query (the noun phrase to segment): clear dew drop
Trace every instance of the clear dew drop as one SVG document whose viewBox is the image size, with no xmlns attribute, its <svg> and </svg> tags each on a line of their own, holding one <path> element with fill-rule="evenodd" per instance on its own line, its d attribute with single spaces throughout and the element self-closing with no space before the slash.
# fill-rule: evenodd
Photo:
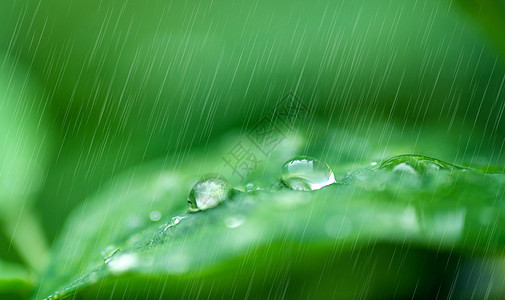
<svg viewBox="0 0 505 300">
<path fill-rule="evenodd" d="M 172 217 L 171 221 L 167 224 L 165 224 L 163 228 L 163 232 L 167 231 L 168 229 L 173 227 L 174 226 L 180 223 L 185 217 L 186 216 L 174 216 L 176 217 Z"/>
<path fill-rule="evenodd" d="M 223 178 L 219 176 L 215 176 L 211 177 L 208 177 L 201 180 L 195 184 L 190 193 L 188 198 L 189 208 L 189 212 L 194 212 L 202 210 L 206 210 L 217 206 L 229 198 L 232 192 L 232 189 L 228 182 Z"/>
<path fill-rule="evenodd" d="M 120 249 L 120 248 L 113 245 L 109 245 L 101 251 L 101 256 L 103 257 L 104 261 L 106 264 L 109 263 L 112 258 L 115 254 L 117 254 Z"/>
<path fill-rule="evenodd" d="M 159 211 L 152 211 L 149 216 L 150 220 L 155 222 L 160 220 L 162 215 L 161 214 Z"/>
<path fill-rule="evenodd" d="M 247 192 L 251 192 L 260 190 L 262 189 L 255 184 L 253 183 L 249 183 L 245 185 L 245 191 Z"/>
<path fill-rule="evenodd" d="M 244 192 L 248 193 L 252 193 L 260 191 L 264 191 L 266 189 L 260 186 L 262 185 L 260 185 L 256 183 L 247 183 L 244 187 Z"/>
<path fill-rule="evenodd" d="M 180 216 L 176 216 L 172 218 L 171 223 L 174 225 L 176 225 L 186 217 Z"/>
<path fill-rule="evenodd" d="M 329 185 L 335 183 L 335 179 L 334 174 L 329 166 L 325 162 L 306 156 L 302 156 L 291 159 L 282 166 L 282 173 L 281 180 L 285 185 L 294 190 L 305 191 L 317 190 Z"/>
</svg>

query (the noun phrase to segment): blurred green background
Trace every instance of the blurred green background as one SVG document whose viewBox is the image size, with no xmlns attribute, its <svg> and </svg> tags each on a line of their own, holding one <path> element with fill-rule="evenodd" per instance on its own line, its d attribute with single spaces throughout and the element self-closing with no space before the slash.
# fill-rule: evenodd
<svg viewBox="0 0 505 300">
<path fill-rule="evenodd" d="M 363 164 L 395 154 L 419 152 L 457 164 L 485 169 L 494 166 L 498 170 L 504 165 L 505 111 L 505 2 L 500 0 L 344 1 L 199 1 L 27 0 L 1 2 L 0 17 L 0 206 L 2 232 L 0 236 L 0 264 L 33 270 L 17 276 L 19 282 L 33 284 L 44 264 L 46 256 L 71 211 L 102 188 L 116 174 L 151 161 L 162 161 L 165 168 L 177 168 L 181 162 L 178 158 L 192 151 L 202 151 L 222 141 L 231 132 L 244 132 L 270 113 L 278 101 L 290 92 L 296 94 L 311 110 L 311 119 L 305 125 L 308 137 L 304 150 L 319 149 L 333 166 L 347 166 Z M 364 145 L 374 151 L 362 151 L 358 145 Z"/>
</svg>

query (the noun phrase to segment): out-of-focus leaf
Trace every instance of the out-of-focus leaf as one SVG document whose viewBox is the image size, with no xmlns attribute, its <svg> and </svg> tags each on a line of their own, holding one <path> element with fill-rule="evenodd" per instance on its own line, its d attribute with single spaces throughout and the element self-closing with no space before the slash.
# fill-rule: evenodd
<svg viewBox="0 0 505 300">
<path fill-rule="evenodd" d="M 458 0 L 455 2 L 465 9 L 467 13 L 473 17 L 479 24 L 498 49 L 501 51 L 502 59 L 505 59 L 505 36 L 503 33 L 503 28 L 505 28 L 505 2 L 502 0 Z"/>
<path fill-rule="evenodd" d="M 38 82 L 22 62 L 17 61 L 2 53 L 0 57 L 0 143 L 1 147 L 0 156 L 0 230 L 4 231 L 11 241 L 13 246 L 31 267 L 40 268 L 45 254 L 45 243 L 41 228 L 30 211 L 31 207 L 31 202 L 42 185 L 45 178 L 46 167 L 50 159 L 52 144 L 51 136 L 46 121 L 46 99 Z"/>
<path fill-rule="evenodd" d="M 33 290 L 33 277 L 26 269 L 19 265 L 5 262 L 0 259 L 0 299 L 26 299 L 30 294 Z"/>
<path fill-rule="evenodd" d="M 330 294 L 339 292 L 350 297 L 363 293 L 363 297 L 409 295 L 420 283 L 426 293 L 436 276 L 428 275 L 437 265 L 436 255 L 440 255 L 447 269 L 436 271 L 450 273 L 455 270 L 446 260 L 447 256 L 497 254 L 505 244 L 505 231 L 500 229 L 505 222 L 503 207 L 505 180 L 504 175 L 488 175 L 473 171 L 444 169 L 423 175 L 404 174 L 390 168 L 378 169 L 365 163 L 392 151 L 433 148 L 432 144 L 418 146 L 408 143 L 389 150 L 384 149 L 380 137 L 361 140 L 361 152 L 342 151 L 341 147 L 351 147 L 328 138 L 339 134 L 309 125 L 305 134 L 289 134 L 266 161 L 243 182 L 234 176 L 229 177 L 232 184 L 242 190 L 245 183 L 252 182 L 263 190 L 239 192 L 216 208 L 196 213 L 186 213 L 186 199 L 191 188 L 201 175 L 211 172 L 228 173 L 221 158 L 233 148 L 240 139 L 232 138 L 222 141 L 218 147 L 203 149 L 199 153 L 183 154 L 136 169 L 115 179 L 72 214 L 54 248 L 53 259 L 37 296 L 63 296 L 79 291 L 85 295 L 112 295 L 119 298 L 172 296 L 176 298 L 198 298 L 194 291 L 201 289 L 205 295 L 224 296 L 220 293 L 243 296 L 252 293 L 261 298 L 269 291 L 276 294 L 290 286 L 290 293 Z M 296 154 L 310 154 L 328 161 L 337 170 L 337 182 L 347 183 L 329 186 L 318 191 L 300 192 L 272 188 L 278 180 L 282 163 Z M 347 158 L 347 164 L 355 163 L 354 170 L 358 169 L 359 161 L 364 169 L 346 175 L 334 157 L 346 152 L 353 158 Z M 453 154 L 457 149 L 439 146 L 438 152 Z M 243 278 L 241 274 L 257 274 L 262 279 Z M 160 221 L 151 220 L 153 212 L 162 214 Z M 328 136 L 326 140 L 312 136 L 315 131 L 317 136 Z M 398 290 L 384 289 L 397 284 Z M 393 262 L 399 257 L 405 264 Z M 448 292 L 449 287 L 443 287 L 441 292 Z M 396 145 L 389 140 L 386 145 Z"/>
<path fill-rule="evenodd" d="M 50 136 L 44 116 L 46 102 L 42 90 L 36 81 L 31 76 L 30 72 L 24 68 L 23 64 L 10 61 L 4 54 L 0 54 L 1 61 L 0 68 L 0 143 L 2 147 L 0 154 L 0 209 L 22 209 L 27 199 L 40 188 L 44 179 L 50 144 Z"/>
</svg>

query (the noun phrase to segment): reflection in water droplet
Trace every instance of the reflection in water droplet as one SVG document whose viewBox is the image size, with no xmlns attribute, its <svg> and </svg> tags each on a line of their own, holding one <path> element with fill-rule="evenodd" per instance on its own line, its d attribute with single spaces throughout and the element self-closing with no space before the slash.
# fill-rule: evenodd
<svg viewBox="0 0 505 300">
<path fill-rule="evenodd" d="M 108 246 L 102 250 L 101 254 L 103 258 L 105 263 L 107 264 L 112 258 L 120 249 L 120 248 L 113 245 L 110 245 Z"/>
<path fill-rule="evenodd" d="M 326 163 L 310 157 L 302 156 L 291 159 L 282 166 L 282 176 L 280 180 L 290 188 L 294 190 L 304 191 L 317 190 L 329 185 L 335 183 L 335 178 L 333 173 L 329 166 Z"/>
<path fill-rule="evenodd" d="M 227 199 L 232 194 L 232 188 L 224 178 L 217 176 L 213 177 L 209 177 L 202 180 L 195 184 L 189 195 L 188 199 L 189 207 L 189 211 L 192 212 L 209 209 L 217 206 Z"/>
<path fill-rule="evenodd" d="M 119 274 L 126 272 L 137 266 L 138 262 L 138 256 L 132 253 L 125 253 L 113 258 L 108 262 L 107 266 L 108 268 L 112 273 Z"/>
<path fill-rule="evenodd" d="M 242 216 L 238 215 L 236 216 L 232 216 L 225 219 L 225 223 L 228 228 L 235 228 L 239 227 L 245 222 L 245 218 Z"/>
<path fill-rule="evenodd" d="M 411 174 L 416 175 L 417 173 L 415 169 L 410 165 L 404 162 L 402 162 L 393 167 L 392 171 L 395 172 L 402 172 Z"/>
<path fill-rule="evenodd" d="M 149 216 L 149 218 L 153 221 L 157 221 L 161 219 L 161 213 L 158 211 L 152 211 Z"/>
</svg>

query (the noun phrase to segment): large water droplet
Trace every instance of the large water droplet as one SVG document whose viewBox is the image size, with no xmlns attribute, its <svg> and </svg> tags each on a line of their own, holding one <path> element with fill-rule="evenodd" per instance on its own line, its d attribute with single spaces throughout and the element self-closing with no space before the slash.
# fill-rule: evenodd
<svg viewBox="0 0 505 300">
<path fill-rule="evenodd" d="M 379 167 L 381 169 L 386 169 L 391 170 L 394 172 L 398 172 L 410 174 L 414 175 L 421 174 L 429 173 L 434 171 L 443 170 L 459 170 L 463 168 L 461 168 L 434 158 L 418 155 L 398 155 L 400 156 L 395 156 L 381 163 Z"/>
<path fill-rule="evenodd" d="M 307 191 L 320 189 L 331 184 L 335 183 L 335 178 L 333 173 L 329 166 L 326 163 L 310 157 L 304 156 L 291 159 L 282 166 L 282 176 L 280 180 L 290 188 L 294 190 Z"/>
<path fill-rule="evenodd" d="M 152 211 L 149 216 L 150 220 L 153 221 L 158 221 L 160 220 L 162 215 L 161 214 L 159 211 Z"/>
<path fill-rule="evenodd" d="M 189 211 L 192 212 L 209 209 L 217 206 L 227 199 L 232 194 L 232 189 L 228 182 L 223 178 L 219 176 L 214 176 L 212 177 L 208 177 L 201 180 L 195 184 L 190 193 L 188 199 L 189 207 Z"/>
</svg>

